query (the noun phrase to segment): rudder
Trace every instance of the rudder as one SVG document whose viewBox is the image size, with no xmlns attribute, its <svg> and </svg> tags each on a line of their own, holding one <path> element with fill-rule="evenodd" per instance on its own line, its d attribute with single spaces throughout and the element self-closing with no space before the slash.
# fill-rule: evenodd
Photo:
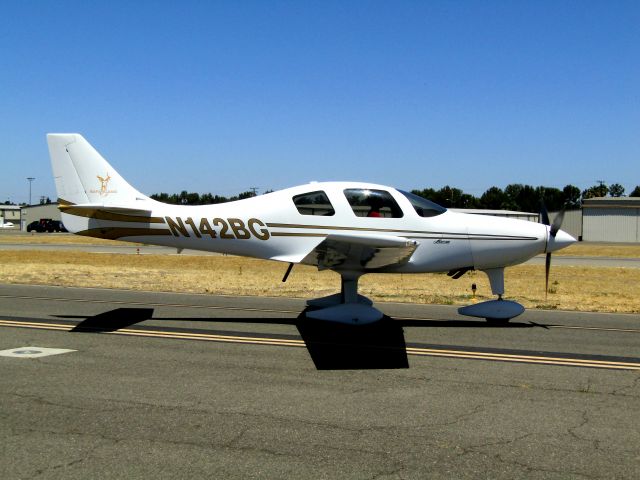
<svg viewBox="0 0 640 480">
<path fill-rule="evenodd" d="M 126 205 L 141 200 L 145 200 L 149 198 L 139 192 L 123 179 L 113 167 L 79 134 L 48 134 L 47 138 L 57 193 L 59 201 L 76 204 L 97 203 L 106 205 L 113 204 Z"/>
</svg>

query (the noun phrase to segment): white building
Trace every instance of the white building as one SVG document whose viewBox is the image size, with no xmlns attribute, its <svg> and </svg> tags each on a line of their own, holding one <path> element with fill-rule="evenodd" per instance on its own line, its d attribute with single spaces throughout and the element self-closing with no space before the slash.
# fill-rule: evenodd
<svg viewBox="0 0 640 480">
<path fill-rule="evenodd" d="M 11 222 L 17 224 L 20 222 L 21 208 L 19 205 L 0 205 L 0 217 L 4 218 L 5 222 Z"/>
<path fill-rule="evenodd" d="M 617 198 L 603 197 L 584 200 L 582 212 L 582 240 L 587 241 L 610 242 L 640 243 L 640 197 L 621 197 Z"/>
</svg>

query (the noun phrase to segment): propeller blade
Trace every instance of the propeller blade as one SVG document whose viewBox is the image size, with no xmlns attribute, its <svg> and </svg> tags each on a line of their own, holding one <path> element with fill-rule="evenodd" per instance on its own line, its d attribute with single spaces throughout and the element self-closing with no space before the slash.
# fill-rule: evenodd
<svg viewBox="0 0 640 480">
<path fill-rule="evenodd" d="M 549 231 L 549 236 L 547 244 L 547 249 L 551 239 L 555 239 L 555 238 L 562 225 L 565 216 L 566 204 L 555 217 L 553 223 L 550 222 L 549 215 L 543 200 L 541 202 L 541 210 L 540 214 L 541 218 L 541 222 L 545 225 L 550 226 Z M 547 250 L 545 261 L 545 299 L 547 299 L 549 291 L 549 279 L 551 264 L 551 252 Z"/>
<path fill-rule="evenodd" d="M 549 290 L 549 278 L 551 263 L 551 252 L 546 253 L 545 268 L 545 299 L 547 299 Z"/>
<path fill-rule="evenodd" d="M 548 226 L 550 225 L 550 221 L 547 208 L 546 207 L 543 200 L 541 200 L 541 204 L 540 215 L 541 223 Z"/>
<path fill-rule="evenodd" d="M 556 216 L 550 229 L 550 235 L 555 238 L 563 222 L 564 217 L 565 213 L 565 208 L 563 208 Z"/>
</svg>

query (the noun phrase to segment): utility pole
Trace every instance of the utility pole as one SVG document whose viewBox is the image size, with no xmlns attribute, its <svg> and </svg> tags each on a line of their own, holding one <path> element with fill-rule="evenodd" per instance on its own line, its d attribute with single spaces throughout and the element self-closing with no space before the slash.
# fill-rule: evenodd
<svg viewBox="0 0 640 480">
<path fill-rule="evenodd" d="M 32 185 L 33 180 L 35 180 L 35 177 L 27 177 L 27 179 L 29 182 L 29 205 L 31 205 L 31 201 Z"/>
<path fill-rule="evenodd" d="M 259 188 L 260 187 L 249 187 L 249 189 L 253 192 L 253 196 L 257 196 L 257 192 Z"/>
</svg>

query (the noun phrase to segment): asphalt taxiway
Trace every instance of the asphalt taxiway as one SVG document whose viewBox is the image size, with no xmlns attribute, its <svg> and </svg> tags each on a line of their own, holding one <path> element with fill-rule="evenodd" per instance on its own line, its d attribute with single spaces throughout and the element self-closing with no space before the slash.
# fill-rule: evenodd
<svg viewBox="0 0 640 480">
<path fill-rule="evenodd" d="M 305 303 L 300 299 L 218 296 L 30 286 L 0 285 L 0 350 L 18 349 L 17 357 L 0 357 L 0 441 L 0 475 L 4 478 L 172 477 L 189 478 L 635 478 L 640 470 L 640 315 L 625 315 L 530 311 L 504 326 L 459 317 L 454 307 L 378 304 L 388 316 L 379 325 L 354 327 L 306 321 L 301 315 Z M 44 347 L 71 351 L 41 358 L 26 358 Z"/>
</svg>

